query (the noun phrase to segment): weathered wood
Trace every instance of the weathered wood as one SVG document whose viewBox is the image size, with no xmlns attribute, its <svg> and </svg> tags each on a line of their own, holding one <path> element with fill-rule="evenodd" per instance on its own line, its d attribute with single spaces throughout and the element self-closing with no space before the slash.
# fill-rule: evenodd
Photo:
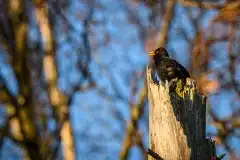
<svg viewBox="0 0 240 160">
<path fill-rule="evenodd" d="M 161 84 L 163 83 L 156 84 L 152 77 L 152 71 L 148 66 L 147 71 L 148 94 L 150 109 L 149 114 L 149 148 L 163 159 L 166 160 L 206 160 L 210 159 L 212 152 L 209 148 L 209 142 L 206 138 L 205 134 L 206 118 L 206 97 L 197 93 L 195 81 L 191 79 L 187 79 L 187 83 L 184 87 L 184 91 L 169 92 L 169 85 L 167 81 L 165 85 Z M 153 159 L 150 155 L 149 160 Z"/>
</svg>

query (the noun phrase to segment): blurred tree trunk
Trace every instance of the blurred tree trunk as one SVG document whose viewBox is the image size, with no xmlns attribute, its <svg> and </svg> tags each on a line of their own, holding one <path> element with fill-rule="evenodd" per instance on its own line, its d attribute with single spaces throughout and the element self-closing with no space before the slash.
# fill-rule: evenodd
<svg viewBox="0 0 240 160">
<path fill-rule="evenodd" d="M 55 46 L 55 42 L 53 34 L 52 17 L 49 16 L 49 9 L 45 1 L 33 1 L 33 3 L 29 1 L 15 0 L 11 0 L 2 2 L 1 3 L 2 14 L 6 14 L 2 17 L 1 21 L 4 25 L 0 27 L 1 37 L 5 39 L 3 41 L 10 58 L 10 65 L 12 66 L 18 85 L 16 95 L 10 92 L 8 87 L 5 85 L 9 82 L 5 82 L 4 89 L 7 98 L 9 98 L 8 111 L 9 120 L 7 124 L 9 124 L 10 133 L 9 137 L 18 144 L 23 147 L 27 159 L 49 159 L 56 158 L 60 142 L 63 148 L 62 150 L 64 159 L 71 160 L 75 159 L 74 141 L 72 134 L 72 127 L 69 118 L 68 97 L 59 90 L 57 84 L 57 69 L 55 61 L 55 57 L 56 51 Z M 48 121 L 50 117 L 43 118 L 38 112 L 43 108 L 36 108 L 39 107 L 44 107 L 40 105 L 38 107 L 34 98 L 33 76 L 32 76 L 34 64 L 29 63 L 34 52 L 30 49 L 34 45 L 29 43 L 29 38 L 31 13 L 35 13 L 35 17 L 41 37 L 38 46 L 42 46 L 42 48 L 34 51 L 41 53 L 43 50 L 43 70 L 45 74 L 45 79 L 48 96 L 48 100 L 56 122 L 56 129 L 53 133 L 43 129 L 43 121 Z"/>
<path fill-rule="evenodd" d="M 55 54 L 55 43 L 52 32 L 52 26 L 50 25 L 49 18 L 49 13 L 48 9 L 44 6 L 44 2 L 42 1 L 38 1 L 36 0 L 35 3 L 36 10 L 35 13 L 37 23 L 38 23 L 42 39 L 44 44 L 43 49 L 44 53 L 43 64 L 45 76 L 47 82 L 48 94 L 50 103 L 53 108 L 53 110 L 55 113 L 57 122 L 61 125 L 60 128 L 60 135 L 62 142 L 63 151 L 63 155 L 64 159 L 68 160 L 72 160 L 75 159 L 74 146 L 71 123 L 70 124 L 69 116 L 69 112 L 67 104 L 67 97 L 63 95 L 59 89 L 57 87 L 57 75 L 56 66 L 54 62 Z"/>
<path fill-rule="evenodd" d="M 16 78 L 18 82 L 19 92 L 13 103 L 15 108 L 15 110 L 17 117 L 10 121 L 11 127 L 19 127 L 19 133 L 15 132 L 16 134 L 12 136 L 16 141 L 20 142 L 25 141 L 21 144 L 25 149 L 28 156 L 32 159 L 37 159 L 40 157 L 39 146 L 37 142 L 39 141 L 37 133 L 37 130 L 35 122 L 34 109 L 34 103 L 32 95 L 31 79 L 29 66 L 28 63 L 28 59 L 29 53 L 27 41 L 28 22 L 25 3 L 20 0 L 14 1 L 7 1 L 4 8 L 8 10 L 8 22 L 12 25 L 9 29 L 9 39 L 13 39 L 13 41 L 9 43 L 11 45 L 8 49 L 11 56 L 11 62 Z M 10 129 L 17 131 L 15 128 Z"/>
</svg>

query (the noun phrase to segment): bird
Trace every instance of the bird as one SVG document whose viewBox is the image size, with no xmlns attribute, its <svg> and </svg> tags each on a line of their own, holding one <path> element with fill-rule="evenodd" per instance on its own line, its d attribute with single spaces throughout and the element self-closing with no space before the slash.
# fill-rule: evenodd
<svg viewBox="0 0 240 160">
<path fill-rule="evenodd" d="M 179 63 L 175 60 L 169 57 L 169 54 L 167 50 L 163 47 L 159 47 L 153 52 L 149 52 L 149 55 L 153 57 L 154 63 L 154 67 L 161 81 L 165 82 L 166 80 L 170 82 L 174 79 L 180 79 L 184 81 L 182 82 L 186 82 L 186 78 L 190 78 L 190 75 L 186 69 Z"/>
</svg>

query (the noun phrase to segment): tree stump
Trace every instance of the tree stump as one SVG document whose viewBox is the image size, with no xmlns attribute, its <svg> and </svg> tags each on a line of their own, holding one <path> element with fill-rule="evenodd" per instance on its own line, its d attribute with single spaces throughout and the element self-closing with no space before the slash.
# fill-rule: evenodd
<svg viewBox="0 0 240 160">
<path fill-rule="evenodd" d="M 149 159 L 180 160 L 209 160 L 214 153 L 214 144 L 206 138 L 205 134 L 206 120 L 206 97 L 198 93 L 196 89 L 196 85 L 195 81 L 191 79 L 187 79 L 187 81 L 182 92 L 169 92 L 169 83 L 162 84 L 161 81 L 158 85 L 152 76 L 152 72 L 151 68 L 147 67 L 148 99 L 149 97 L 149 142 L 150 154 Z"/>
</svg>

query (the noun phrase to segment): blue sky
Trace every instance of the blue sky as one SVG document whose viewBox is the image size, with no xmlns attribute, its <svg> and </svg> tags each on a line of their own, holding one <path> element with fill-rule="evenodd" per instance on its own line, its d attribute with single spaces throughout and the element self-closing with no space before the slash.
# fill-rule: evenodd
<svg viewBox="0 0 240 160">
<path fill-rule="evenodd" d="M 92 45 L 98 45 L 97 49 L 92 49 L 90 67 L 90 71 L 97 83 L 97 88 L 91 89 L 85 92 L 79 92 L 74 95 L 74 100 L 70 108 L 71 118 L 74 130 L 74 134 L 76 142 L 77 159 L 82 160 L 90 158 L 98 160 L 105 159 L 118 159 L 118 153 L 119 153 L 127 122 L 130 117 L 128 100 L 129 99 L 131 79 L 134 72 L 137 71 L 141 72 L 149 61 L 140 38 L 139 40 L 138 31 L 134 24 L 130 24 L 123 6 L 122 2 L 110 0 L 98 0 L 99 6 L 94 12 L 93 17 L 95 24 L 90 27 L 92 33 L 90 36 Z M 60 88 L 64 91 L 68 92 L 71 84 L 78 84 L 83 77 L 79 73 L 76 68 L 77 58 L 80 54 L 84 60 L 84 53 L 79 52 L 79 50 L 68 43 L 68 36 L 77 40 L 76 44 L 82 46 L 81 34 L 83 27 L 81 20 L 77 19 L 75 15 L 79 12 L 84 17 L 88 12 L 87 6 L 79 3 L 73 0 L 71 5 L 66 14 L 69 20 L 76 30 L 67 34 L 59 34 L 57 43 L 61 46 L 57 51 L 57 57 L 60 74 L 58 82 Z M 176 11 L 177 16 L 175 19 L 169 34 L 170 38 L 167 47 L 170 50 L 174 50 L 177 54 L 173 57 L 186 67 L 189 65 L 188 57 L 189 52 L 187 43 L 182 40 L 177 31 L 179 26 L 183 26 L 191 38 L 194 37 L 194 32 L 191 28 L 186 17 L 183 8 L 177 6 Z M 216 113 L 222 117 L 229 115 L 232 109 L 232 102 L 235 96 L 233 92 L 223 90 L 217 94 L 209 96 L 209 103 L 213 106 L 217 106 Z M 0 60 L 0 64 L 1 72 L 8 80 L 10 88 L 15 92 L 17 87 L 9 67 L 1 53 Z M 146 125 L 148 117 L 148 107 L 146 104 L 145 113 L 140 121 L 141 130 L 144 136 L 143 140 L 147 148 L 148 140 L 148 130 Z M 143 24 L 147 26 L 149 10 L 142 5 L 135 7 L 135 11 Z M 141 159 L 141 152 L 134 146 L 131 150 L 130 159 Z M 202 21 L 201 26 L 206 27 L 210 18 L 216 13 L 210 11 Z M 232 146 L 240 152 L 240 141 L 236 139 L 232 139 Z M 213 60 L 210 64 L 212 68 L 227 62 L 217 60 Z M 110 40 L 108 44 L 103 43 L 106 33 Z M 218 153 L 225 153 L 222 147 L 218 147 Z M 214 131 L 214 127 L 208 126 L 207 131 Z M 116 86 L 118 93 L 116 94 L 113 86 Z M 103 91 L 108 95 L 107 97 L 101 92 Z M 64 23 L 59 20 L 59 24 Z M 139 80 L 139 85 L 143 81 Z"/>
</svg>

